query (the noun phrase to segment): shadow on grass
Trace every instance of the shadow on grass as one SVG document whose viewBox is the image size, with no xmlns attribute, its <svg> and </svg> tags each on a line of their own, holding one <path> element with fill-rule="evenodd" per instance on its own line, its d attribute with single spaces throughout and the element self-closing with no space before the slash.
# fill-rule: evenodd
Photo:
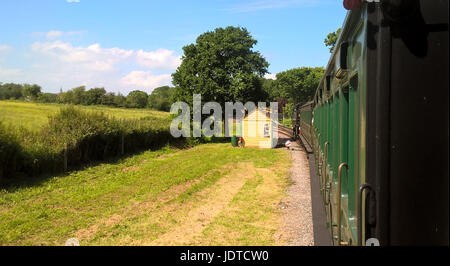
<svg viewBox="0 0 450 266">
<path fill-rule="evenodd" d="M 72 172 L 81 171 L 91 167 L 97 166 L 101 164 L 115 164 L 127 159 L 141 154 L 148 151 L 157 151 L 162 149 L 165 147 L 169 147 L 181 150 L 189 149 L 201 144 L 230 143 L 230 138 L 217 138 L 213 137 L 211 138 L 189 139 L 183 138 L 172 140 L 171 142 L 158 145 L 152 148 L 139 150 L 134 152 L 126 153 L 122 156 L 118 156 L 110 157 L 104 160 L 94 160 L 76 167 L 70 167 L 66 173 L 47 173 L 34 176 L 31 176 L 24 173 L 19 173 L 13 177 L 0 179 L 0 190 L 4 190 L 10 193 L 23 188 L 38 186 L 49 179 L 54 177 L 63 178 L 69 176 Z"/>
</svg>

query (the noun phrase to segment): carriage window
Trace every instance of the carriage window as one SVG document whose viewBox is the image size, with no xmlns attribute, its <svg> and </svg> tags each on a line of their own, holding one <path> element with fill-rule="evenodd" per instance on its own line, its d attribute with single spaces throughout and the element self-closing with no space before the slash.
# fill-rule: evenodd
<svg viewBox="0 0 450 266">
<path fill-rule="evenodd" d="M 326 78 L 326 89 L 327 91 L 331 91 L 331 81 L 332 77 L 331 75 L 327 75 Z"/>
</svg>

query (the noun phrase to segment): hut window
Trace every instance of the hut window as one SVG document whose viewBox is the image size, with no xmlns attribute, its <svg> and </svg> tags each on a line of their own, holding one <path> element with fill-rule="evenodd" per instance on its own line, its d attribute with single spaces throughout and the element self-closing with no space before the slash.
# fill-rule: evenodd
<svg viewBox="0 0 450 266">
<path fill-rule="evenodd" d="M 264 137 L 270 137 L 270 125 L 269 123 L 265 123 L 264 126 Z"/>
</svg>

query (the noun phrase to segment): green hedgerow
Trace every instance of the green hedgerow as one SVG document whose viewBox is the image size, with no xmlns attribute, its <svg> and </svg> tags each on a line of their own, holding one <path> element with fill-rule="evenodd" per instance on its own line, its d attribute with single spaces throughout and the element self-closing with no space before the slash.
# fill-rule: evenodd
<svg viewBox="0 0 450 266">
<path fill-rule="evenodd" d="M 143 150 L 160 148 L 173 140 L 169 129 L 170 119 L 148 117 L 139 119 L 117 119 L 100 112 L 86 112 L 72 106 L 61 108 L 57 114 L 50 116 L 48 124 L 37 131 L 23 128 L 6 127 L 0 124 L 0 177 L 12 177 L 20 171 L 30 176 L 46 173 L 58 173 L 64 169 L 64 159 L 65 149 L 67 149 L 67 163 L 69 168 L 83 165 L 93 161 L 103 160 L 112 157 L 119 156 L 123 153 L 132 153 Z"/>
</svg>

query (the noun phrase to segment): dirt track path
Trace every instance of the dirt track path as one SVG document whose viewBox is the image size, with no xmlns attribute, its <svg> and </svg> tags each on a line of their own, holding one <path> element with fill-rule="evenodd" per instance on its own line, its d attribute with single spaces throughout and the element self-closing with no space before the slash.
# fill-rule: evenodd
<svg viewBox="0 0 450 266">
<path fill-rule="evenodd" d="M 145 245 L 155 246 L 180 245 L 190 245 L 195 244 L 195 238 L 199 237 L 206 226 L 212 222 L 219 214 L 225 210 L 238 192 L 246 182 L 248 178 L 253 176 L 256 174 L 255 169 L 252 164 L 241 164 L 232 174 L 223 179 L 219 180 L 211 190 L 203 191 L 202 194 L 208 195 L 200 206 L 195 207 L 189 210 L 184 220 L 172 228 L 171 230 L 149 243 L 145 243 Z"/>
<path fill-rule="evenodd" d="M 306 152 L 298 143 L 293 142 L 290 150 L 293 161 L 290 173 L 292 185 L 287 188 L 287 196 L 282 203 L 282 225 L 277 237 L 280 244 L 292 246 L 314 246 L 314 237 L 311 198 L 310 171 Z M 279 133 L 280 143 L 284 143 L 291 138 L 291 131 L 284 128 L 280 128 Z"/>
</svg>

